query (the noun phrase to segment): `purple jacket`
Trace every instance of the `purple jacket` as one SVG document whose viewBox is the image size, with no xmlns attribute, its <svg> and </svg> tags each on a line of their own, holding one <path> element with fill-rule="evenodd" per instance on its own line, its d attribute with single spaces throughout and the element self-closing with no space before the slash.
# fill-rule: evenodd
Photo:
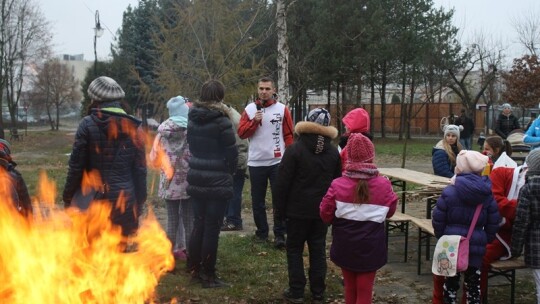
<svg viewBox="0 0 540 304">
<path fill-rule="evenodd" d="M 378 176 L 367 180 L 370 193 L 370 202 L 362 204 L 353 204 L 356 186 L 359 180 L 344 176 L 334 180 L 323 199 L 320 208 L 320 215 L 323 221 L 333 225 L 332 232 L 333 239 L 330 252 L 330 258 L 339 267 L 355 272 L 368 272 L 377 270 L 386 264 L 387 258 L 386 238 L 384 228 L 385 219 L 390 217 L 395 213 L 398 197 L 393 191 L 391 183 L 386 177 Z"/>
<path fill-rule="evenodd" d="M 481 176 L 474 174 L 458 174 L 454 185 L 450 185 L 445 188 L 438 200 L 432 215 L 432 223 L 435 235 L 438 238 L 444 235 L 457 235 L 466 236 L 473 218 L 475 210 L 478 204 L 483 204 L 483 208 L 478 219 L 469 243 L 469 265 L 475 267 L 480 268 L 482 264 L 482 258 L 486 250 L 486 244 L 491 242 L 495 237 L 495 235 L 498 230 L 501 219 L 496 202 L 492 194 L 491 183 L 488 176 Z"/>
</svg>

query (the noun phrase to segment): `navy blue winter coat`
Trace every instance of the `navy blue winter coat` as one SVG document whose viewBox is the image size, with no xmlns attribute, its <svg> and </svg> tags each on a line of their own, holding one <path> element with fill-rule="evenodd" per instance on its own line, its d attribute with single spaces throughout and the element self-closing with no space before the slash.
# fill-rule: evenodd
<svg viewBox="0 0 540 304">
<path fill-rule="evenodd" d="M 432 164 L 433 170 L 435 175 L 451 178 L 454 174 L 455 165 L 451 164 L 448 154 L 444 149 L 442 140 L 440 140 L 432 150 Z M 457 147 L 453 147 L 457 156 L 458 151 Z"/>
<path fill-rule="evenodd" d="M 486 250 L 486 244 L 491 242 L 495 238 L 501 219 L 496 202 L 492 194 L 491 187 L 491 182 L 488 176 L 481 176 L 469 173 L 457 175 L 454 185 L 450 185 L 445 188 L 438 200 L 432 215 L 432 223 L 437 239 L 443 235 L 456 235 L 467 236 L 468 231 L 474 215 L 475 210 L 478 204 L 482 204 L 483 207 L 470 240 L 469 266 L 480 268 L 482 264 L 482 258 Z"/>
</svg>

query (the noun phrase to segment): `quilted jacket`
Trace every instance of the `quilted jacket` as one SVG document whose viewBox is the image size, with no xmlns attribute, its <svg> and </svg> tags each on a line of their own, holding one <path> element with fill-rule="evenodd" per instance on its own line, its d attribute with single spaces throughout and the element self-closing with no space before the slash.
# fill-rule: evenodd
<svg viewBox="0 0 540 304">
<path fill-rule="evenodd" d="M 92 109 L 91 114 L 83 118 L 76 133 L 72 151 L 69 161 L 69 168 L 63 193 L 63 200 L 66 207 L 71 205 L 72 198 L 81 185 L 84 171 L 97 170 L 100 174 L 103 183 L 107 185 L 108 189 L 105 194 L 105 198 L 115 206 L 111 216 L 113 223 L 121 225 L 125 234 L 133 233 L 138 225 L 137 218 L 147 197 L 146 178 L 147 174 L 144 139 L 139 120 L 125 113 L 118 102 L 103 103 L 99 109 Z M 122 193 L 123 200 L 118 200 Z"/>
<path fill-rule="evenodd" d="M 492 195 L 491 184 L 489 177 L 468 173 L 457 175 L 454 185 L 450 185 L 445 188 L 437 202 L 432 215 L 432 223 L 435 235 L 438 238 L 444 235 L 456 235 L 467 236 L 468 231 L 478 204 L 482 204 L 483 208 L 478 219 L 470 240 L 469 255 L 469 265 L 480 269 L 482 262 L 482 258 L 486 250 L 486 245 L 494 239 L 497 232 L 501 219 L 496 202 Z"/>
<path fill-rule="evenodd" d="M 197 199 L 206 199 L 223 201 L 232 198 L 233 192 L 233 179 L 232 174 L 236 173 L 238 158 L 238 152 L 236 144 L 235 131 L 233 129 L 231 121 L 227 115 L 227 110 L 222 103 L 200 103 L 194 102 L 192 107 L 189 112 L 189 116 L 187 135 L 187 140 L 191 154 L 192 155 L 189 161 L 189 170 L 187 176 L 188 185 L 187 190 L 188 195 Z"/>
</svg>

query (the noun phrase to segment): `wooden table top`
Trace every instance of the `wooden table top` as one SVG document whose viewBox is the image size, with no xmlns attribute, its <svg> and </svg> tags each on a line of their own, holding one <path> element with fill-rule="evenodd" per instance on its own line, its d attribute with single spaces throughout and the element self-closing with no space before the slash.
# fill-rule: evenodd
<svg viewBox="0 0 540 304">
<path fill-rule="evenodd" d="M 400 180 L 440 190 L 444 189 L 449 183 L 450 179 L 448 178 L 426 173 L 408 169 L 402 168 L 378 168 L 381 175 L 384 175 L 394 179 Z"/>
</svg>

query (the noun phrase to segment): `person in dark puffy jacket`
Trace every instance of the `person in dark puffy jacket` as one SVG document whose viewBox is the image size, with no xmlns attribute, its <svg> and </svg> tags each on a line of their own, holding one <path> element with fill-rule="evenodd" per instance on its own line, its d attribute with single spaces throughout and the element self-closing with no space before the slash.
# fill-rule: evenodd
<svg viewBox="0 0 540 304">
<path fill-rule="evenodd" d="M 227 108 L 222 102 L 225 93 L 225 89 L 222 83 L 216 80 L 209 80 L 202 85 L 199 102 L 194 102 L 188 116 L 187 140 L 191 154 L 187 179 L 188 184 L 187 192 L 193 200 L 194 216 L 194 226 L 188 248 L 188 268 L 192 275 L 192 280 L 201 282 L 203 288 L 227 287 L 228 285 L 219 279 L 216 274 L 216 262 L 220 230 L 227 205 L 227 201 L 233 197 L 233 175 L 236 171 L 238 158 L 235 135 Z"/>
<path fill-rule="evenodd" d="M 460 130 L 458 126 L 454 125 L 447 125 L 444 130 L 444 135 L 442 140 L 440 140 L 432 150 L 432 163 L 434 174 L 440 176 L 451 178 L 454 174 L 454 170 L 456 161 L 456 156 L 463 147 L 459 141 L 460 135 Z"/>
<path fill-rule="evenodd" d="M 289 289 L 284 292 L 285 299 L 303 301 L 306 282 L 303 257 L 304 247 L 307 242 L 309 254 L 309 278 L 311 294 L 314 301 L 323 301 L 326 286 L 325 281 L 327 267 L 326 262 L 326 242 L 327 226 L 319 216 L 319 205 L 333 179 L 341 176 L 340 156 L 336 147 L 332 144 L 332 140 L 337 137 L 338 132 L 336 128 L 330 125 L 330 113 L 325 109 L 317 108 L 309 112 L 305 121 L 296 123 L 295 131 L 298 135 L 297 139 L 285 152 L 279 167 L 276 189 L 277 198 L 276 211 L 281 217 L 286 219 L 287 238 L 286 243 L 289 283 Z"/>
<path fill-rule="evenodd" d="M 0 138 L 0 182 L 5 188 L 7 193 L 2 193 L 7 196 L 3 198 L 6 203 L 8 199 L 12 203 L 15 208 L 15 210 L 25 217 L 32 215 L 32 209 L 31 200 L 24 180 L 21 174 L 14 168 L 18 165 L 13 160 L 11 156 L 11 146 L 8 141 Z"/>
<path fill-rule="evenodd" d="M 102 186 L 95 190 L 100 194 L 99 200 L 112 204 L 111 220 L 113 224 L 121 226 L 123 235 L 128 236 L 135 233 L 138 228 L 138 218 L 141 213 L 143 205 L 147 198 L 146 177 L 147 173 L 145 151 L 144 136 L 140 127 L 141 121 L 129 115 L 121 108 L 120 101 L 125 95 L 122 89 L 114 79 L 105 76 L 101 76 L 92 81 L 88 88 L 88 94 L 96 107 L 91 109 L 91 114 L 84 117 L 80 123 L 76 133 L 71 155 L 69 161 L 69 167 L 63 193 L 63 200 L 66 208 L 73 205 L 82 209 L 89 207 L 81 205 L 93 202 L 81 202 L 73 201 L 74 196 L 85 182 L 83 176 L 92 172 L 98 174 L 102 182 Z"/>
<path fill-rule="evenodd" d="M 511 132 L 516 129 L 521 129 L 518 118 L 512 114 L 512 108 L 510 104 L 506 103 L 502 105 L 502 111 L 499 115 L 496 121 L 495 132 L 505 140 Z"/>
<path fill-rule="evenodd" d="M 495 239 L 501 219 L 496 202 L 492 193 L 489 177 L 480 175 L 486 166 L 489 158 L 476 151 L 463 150 L 457 156 L 455 173 L 456 177 L 451 179 L 451 184 L 445 188 L 437 202 L 432 215 L 432 224 L 434 229 L 435 237 L 439 238 L 443 235 L 459 235 L 466 237 L 476 209 L 479 204 L 483 205 L 482 210 L 475 226 L 470 240 L 469 251 L 469 267 L 464 273 L 464 282 L 467 298 L 467 303 L 481 303 L 480 282 L 482 259 L 486 251 L 486 245 Z M 444 303 L 457 303 L 457 295 L 461 276 L 458 272 L 455 277 L 446 277 L 443 290 Z M 433 303 L 440 303 L 434 299 Z"/>
</svg>

